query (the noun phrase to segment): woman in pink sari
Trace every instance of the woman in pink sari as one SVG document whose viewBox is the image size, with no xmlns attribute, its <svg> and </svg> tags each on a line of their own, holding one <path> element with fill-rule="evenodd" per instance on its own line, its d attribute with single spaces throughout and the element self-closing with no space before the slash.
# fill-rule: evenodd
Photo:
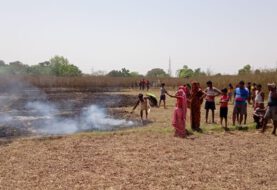
<svg viewBox="0 0 277 190">
<path fill-rule="evenodd" d="M 180 86 L 179 89 L 180 90 L 184 91 L 183 92 L 182 97 L 183 95 L 183 107 L 182 105 L 184 114 L 185 122 L 187 117 L 187 115 L 186 117 L 187 113 L 187 107 L 188 109 L 187 102 L 187 97 L 186 93 L 187 89 L 186 86 Z"/>
<path fill-rule="evenodd" d="M 175 96 L 168 94 L 169 96 L 177 99 L 176 104 L 173 115 L 172 124 L 175 129 L 175 137 L 179 137 L 183 138 L 186 137 L 186 133 L 185 129 L 186 121 L 185 117 L 186 111 L 186 104 L 184 96 L 184 92 L 183 89 L 179 89 L 176 94 Z"/>
</svg>

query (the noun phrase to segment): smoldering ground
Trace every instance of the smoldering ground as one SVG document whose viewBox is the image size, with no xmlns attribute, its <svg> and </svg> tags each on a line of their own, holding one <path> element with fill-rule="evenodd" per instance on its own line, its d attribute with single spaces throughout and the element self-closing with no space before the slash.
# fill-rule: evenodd
<svg viewBox="0 0 277 190">
<path fill-rule="evenodd" d="M 136 122 L 124 119 L 116 119 L 108 115 L 107 111 L 105 107 L 110 102 L 120 102 L 120 98 L 109 98 L 100 96 L 102 101 L 99 101 L 100 104 L 91 103 L 86 98 L 79 100 L 79 104 L 73 99 L 67 101 L 65 97 L 52 102 L 47 93 L 27 83 L 16 80 L 10 80 L 4 89 L 1 90 L 0 95 L 0 136 L 16 136 L 24 134 L 40 134 L 53 135 L 70 134 L 82 131 L 99 130 L 114 130 L 118 128 L 135 126 Z M 103 105 L 103 102 L 108 103 Z M 83 99 L 85 101 L 80 103 Z"/>
</svg>

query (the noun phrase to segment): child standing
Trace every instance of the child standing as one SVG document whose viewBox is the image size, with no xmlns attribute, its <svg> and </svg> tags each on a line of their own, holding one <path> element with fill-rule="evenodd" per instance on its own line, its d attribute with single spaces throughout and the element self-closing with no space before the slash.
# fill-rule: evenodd
<svg viewBox="0 0 277 190">
<path fill-rule="evenodd" d="M 220 98 L 220 122 L 223 127 L 223 121 L 224 119 L 225 123 L 224 129 L 226 130 L 228 129 L 227 126 L 227 122 L 228 108 L 229 96 L 227 94 L 228 91 L 227 88 L 225 88 L 221 90 L 222 94 Z"/>
<path fill-rule="evenodd" d="M 230 83 L 228 86 L 228 91 L 229 101 L 232 102 L 233 93 L 234 89 L 232 84 Z"/>
<path fill-rule="evenodd" d="M 132 113 L 133 113 L 137 106 L 140 105 L 141 108 L 140 109 L 141 122 L 143 123 L 143 112 L 145 112 L 145 117 L 147 121 L 148 117 L 148 114 L 150 110 L 150 106 L 148 101 L 148 97 L 144 97 L 143 94 L 140 93 L 138 96 L 138 99 L 136 103 L 131 112 Z"/>
<path fill-rule="evenodd" d="M 160 94 L 159 107 L 160 107 L 162 101 L 164 105 L 164 109 L 166 109 L 166 96 L 167 90 L 165 88 L 165 83 L 162 83 L 161 86 L 160 90 Z"/>
</svg>

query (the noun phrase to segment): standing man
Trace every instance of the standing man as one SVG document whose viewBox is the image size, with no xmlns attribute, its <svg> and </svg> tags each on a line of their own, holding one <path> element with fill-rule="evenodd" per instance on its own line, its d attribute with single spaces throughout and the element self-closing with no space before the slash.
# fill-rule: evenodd
<svg viewBox="0 0 277 190">
<path fill-rule="evenodd" d="M 246 115 L 247 109 L 247 102 L 249 95 L 249 91 L 246 87 L 245 89 L 245 85 L 244 81 L 240 81 L 239 84 L 239 88 L 238 86 L 235 90 L 235 103 L 233 113 L 233 125 L 235 125 L 236 117 L 238 117 L 238 121 L 240 127 L 241 126 L 243 119 L 243 115 Z"/>
<path fill-rule="evenodd" d="M 149 91 L 150 85 L 150 81 L 148 80 L 146 80 L 146 87 L 147 91 Z"/>
<path fill-rule="evenodd" d="M 213 86 L 212 81 L 209 81 L 205 84 L 207 84 L 207 87 L 204 92 L 206 93 L 206 100 L 205 104 L 206 114 L 206 123 L 208 123 L 208 120 L 209 110 L 213 111 L 212 112 L 212 123 L 215 123 L 214 118 L 214 110 L 216 109 L 215 104 L 215 97 L 221 94 L 221 91 L 218 89 L 214 87 Z"/>
<path fill-rule="evenodd" d="M 273 125 L 274 125 L 272 134 L 275 135 L 276 135 L 277 123 L 277 94 L 276 87 L 275 83 L 271 83 L 273 84 L 268 84 L 269 96 L 268 105 L 264 118 L 265 119 L 263 124 L 263 128 L 261 132 L 265 132 L 268 120 L 271 119 L 273 120 Z"/>
<path fill-rule="evenodd" d="M 146 83 L 145 79 L 143 77 L 142 84 L 142 90 L 144 91 Z"/>
</svg>

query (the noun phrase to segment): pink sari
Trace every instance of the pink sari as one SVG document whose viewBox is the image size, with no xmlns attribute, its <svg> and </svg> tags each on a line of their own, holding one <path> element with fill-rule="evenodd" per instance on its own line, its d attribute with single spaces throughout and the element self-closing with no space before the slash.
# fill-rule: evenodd
<svg viewBox="0 0 277 190">
<path fill-rule="evenodd" d="M 185 101 L 184 101 L 185 99 L 183 94 L 184 94 L 182 90 L 178 90 L 177 94 L 177 101 L 176 106 L 174 110 L 172 122 L 172 124 L 175 129 L 175 136 L 181 137 L 185 137 L 185 133 L 186 117 L 185 119 L 186 113 L 187 105 Z"/>
</svg>

